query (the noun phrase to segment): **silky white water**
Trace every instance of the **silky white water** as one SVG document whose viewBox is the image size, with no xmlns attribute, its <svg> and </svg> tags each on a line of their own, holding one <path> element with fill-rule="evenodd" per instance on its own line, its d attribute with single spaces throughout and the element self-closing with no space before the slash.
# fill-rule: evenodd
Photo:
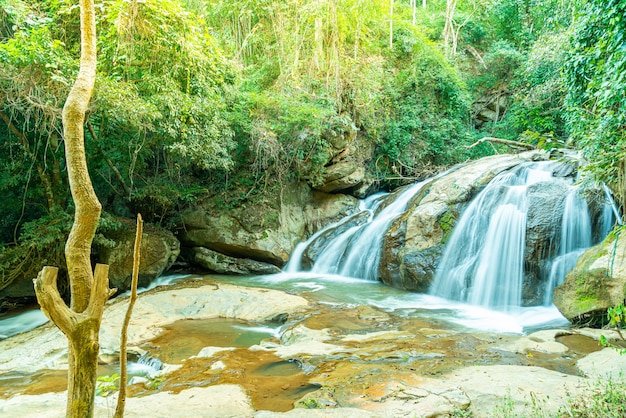
<svg viewBox="0 0 626 418">
<path fill-rule="evenodd" d="M 403 213 L 409 201 L 423 186 L 426 182 L 420 182 L 408 188 L 378 212 L 377 209 L 389 195 L 380 195 L 372 199 L 366 200 L 360 211 L 368 213 L 367 223 L 353 226 L 329 242 L 323 250 L 319 252 L 310 271 L 314 273 L 336 275 L 374 280 L 378 280 L 378 269 L 382 247 L 382 241 L 389 226 L 396 217 Z M 347 221 L 340 221 L 315 234 L 306 242 L 298 247 L 292 256 L 286 270 L 291 273 L 300 271 L 300 260 L 306 248 L 320 236 L 330 229 L 337 228 Z"/>
<path fill-rule="evenodd" d="M 549 276 L 544 294 L 544 305 L 550 305 L 552 302 L 552 295 L 554 288 L 563 282 L 567 273 L 573 269 L 576 265 L 578 258 L 586 249 L 592 245 L 592 224 L 587 202 L 580 194 L 580 188 L 575 186 L 570 189 L 565 201 L 564 210 L 561 225 L 561 234 L 559 243 L 560 247 L 559 254 L 552 262 Z M 605 209 L 610 206 L 605 204 Z"/>
<path fill-rule="evenodd" d="M 527 190 L 530 185 L 551 179 L 551 172 L 554 162 L 529 164 L 512 171 L 499 174 L 482 190 L 463 212 L 446 246 L 429 293 L 436 296 L 484 307 L 506 311 L 521 306 L 524 271 L 524 250 L 526 238 Z"/>
</svg>

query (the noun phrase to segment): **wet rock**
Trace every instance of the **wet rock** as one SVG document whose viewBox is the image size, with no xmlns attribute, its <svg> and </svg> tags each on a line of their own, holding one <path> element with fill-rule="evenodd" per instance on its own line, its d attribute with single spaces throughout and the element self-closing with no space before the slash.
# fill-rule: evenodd
<svg viewBox="0 0 626 418">
<path fill-rule="evenodd" d="M 367 212 L 361 212 L 349 217 L 336 227 L 325 231 L 308 245 L 303 255 L 302 266 L 305 268 L 310 268 L 316 260 L 320 252 L 325 248 L 328 243 L 351 228 L 366 223 L 371 215 Z"/>
<path fill-rule="evenodd" d="M 204 285 L 179 289 L 172 289 L 140 295 L 135 305 L 128 333 L 128 347 L 134 347 L 157 336 L 164 326 L 180 319 L 202 319 L 219 317 L 261 321 L 268 321 L 282 313 L 290 314 L 304 310 L 309 305 L 305 299 L 278 291 L 263 289 L 243 288 L 226 284 Z M 34 330 L 0 341 L 0 373 L 8 371 L 30 373 L 41 368 L 54 369 L 67 369 L 67 339 L 53 324 L 48 324 Z M 121 327 L 127 308 L 127 298 L 117 298 L 105 309 L 100 332 L 100 351 L 102 356 L 119 353 Z"/>
<path fill-rule="evenodd" d="M 333 195 L 310 191 L 307 185 L 290 185 L 281 197 L 275 201 L 260 202 L 253 206 L 242 205 L 236 208 L 227 209 L 218 209 L 209 205 L 184 212 L 181 216 L 182 222 L 178 233 L 188 258 L 194 260 L 193 247 L 201 247 L 234 258 L 247 259 L 282 267 L 287 261 L 295 245 L 317 229 L 354 212 L 358 203 L 355 197 L 344 195 Z"/>
<path fill-rule="evenodd" d="M 536 183 L 529 186 L 527 192 L 528 210 L 526 220 L 526 236 L 524 258 L 525 275 L 523 289 L 523 300 L 525 305 L 538 305 L 542 303 L 544 285 L 540 280 L 542 269 L 546 269 L 548 261 L 558 254 L 558 249 L 554 244 L 561 233 L 561 221 L 564 204 L 568 191 L 568 187 L 553 181 Z"/>
<path fill-rule="evenodd" d="M 604 242 L 593 247 L 584 252 L 580 257 L 576 266 L 566 277 L 564 282 L 554 290 L 553 302 L 565 317 L 572 322 L 584 324 L 596 322 L 600 324 L 605 321 L 607 309 L 619 304 L 623 304 L 626 297 L 626 239 L 612 233 Z"/>
<path fill-rule="evenodd" d="M 242 275 L 249 274 L 272 274 L 279 273 L 280 269 L 273 264 L 256 261 L 254 260 L 231 257 L 225 255 L 202 247 L 194 247 L 192 250 L 194 263 L 212 272 L 224 274 L 238 274 Z"/>
</svg>

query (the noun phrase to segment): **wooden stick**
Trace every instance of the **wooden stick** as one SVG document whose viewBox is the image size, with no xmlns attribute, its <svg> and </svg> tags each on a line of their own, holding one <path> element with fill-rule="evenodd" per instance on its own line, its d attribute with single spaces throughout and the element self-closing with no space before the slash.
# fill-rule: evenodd
<svg viewBox="0 0 626 418">
<path fill-rule="evenodd" d="M 124 320 L 121 332 L 120 353 L 120 375 L 119 390 L 116 408 L 114 418 L 123 418 L 126 398 L 127 378 L 127 332 L 132 313 L 133 308 L 137 298 L 137 289 L 141 250 L 141 244 L 143 225 L 141 214 L 137 214 L 137 227 L 134 247 L 133 266 L 130 297 L 129 304 Z"/>
<path fill-rule="evenodd" d="M 484 137 L 470 145 L 464 148 L 468 149 L 472 148 L 484 142 L 504 144 L 510 147 L 519 148 L 530 150 L 538 149 L 535 145 L 529 144 L 523 142 L 493 137 Z"/>
</svg>

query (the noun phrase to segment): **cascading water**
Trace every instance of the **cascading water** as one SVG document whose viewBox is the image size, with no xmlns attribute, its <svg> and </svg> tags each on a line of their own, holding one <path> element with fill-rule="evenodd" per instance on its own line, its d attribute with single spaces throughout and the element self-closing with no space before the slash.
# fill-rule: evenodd
<svg viewBox="0 0 626 418">
<path fill-rule="evenodd" d="M 522 291 L 525 278 L 525 262 L 528 197 L 528 190 L 531 185 L 542 182 L 555 182 L 561 190 L 567 190 L 560 225 L 560 236 L 555 237 L 559 250 L 554 260 L 546 260 L 550 273 L 543 292 L 543 304 L 549 307 L 552 303 L 552 292 L 564 279 L 584 250 L 592 245 L 592 224 L 587 202 L 580 194 L 579 187 L 571 185 L 571 180 L 553 177 L 552 172 L 558 163 L 550 162 L 524 164 L 515 170 L 499 174 L 488 185 L 470 204 L 460 218 L 446 247 L 430 290 L 431 294 L 448 299 L 505 311 L 513 310 L 522 305 Z"/>
<path fill-rule="evenodd" d="M 403 213 L 410 199 L 421 189 L 425 182 L 420 182 L 408 188 L 377 213 L 377 209 L 388 195 L 378 196 L 364 201 L 361 210 L 367 214 L 367 222 L 350 228 L 331 241 L 317 256 L 311 269 L 312 273 L 332 274 L 373 280 L 377 279 L 383 237 L 392 221 L 398 216 Z M 307 246 L 329 230 L 336 228 L 350 219 L 346 219 L 338 224 L 333 224 L 318 232 L 302 245 L 298 246 L 285 270 L 289 272 L 295 272 L 300 270 L 302 256 Z"/>
<path fill-rule="evenodd" d="M 495 177 L 469 205 L 459 220 L 448 242 L 431 287 L 430 293 L 444 298 L 492 308 L 515 306 L 521 306 L 521 288 L 524 275 L 524 250 L 526 237 L 527 189 L 529 185 L 549 179 L 551 175 L 550 168 L 552 163 L 535 163 L 512 172 L 505 172 Z"/>
<path fill-rule="evenodd" d="M 443 251 L 428 295 L 413 295 L 407 304 L 417 303 L 428 309 L 460 309 L 470 316 L 480 311 L 480 321 L 485 321 L 485 315 L 504 315 L 510 321 L 529 325 L 564 320 L 552 304 L 552 292 L 574 265 L 580 254 L 592 244 L 592 226 L 597 225 L 602 236 L 607 232 L 612 218 L 610 205 L 594 207 L 594 222 L 578 186 L 559 162 L 544 161 L 522 163 L 497 175 L 470 202 L 462 212 Z M 428 181 L 413 186 L 398 194 L 371 197 L 361 203 L 361 211 L 325 228 L 297 247 L 280 280 L 289 280 L 297 273 L 304 273 L 301 260 L 306 260 L 310 264 L 311 280 L 345 280 L 353 278 L 377 281 L 379 274 L 383 239 L 393 221 L 406 210 L 409 201 L 421 191 Z M 316 291 L 326 286 L 299 282 L 298 286 L 310 287 Z M 428 196 L 434 186 L 430 186 L 423 196 Z"/>
<path fill-rule="evenodd" d="M 544 294 L 544 305 L 550 305 L 552 302 L 552 293 L 555 287 L 561 284 L 565 278 L 566 274 L 575 267 L 578 258 L 584 251 L 584 250 L 592 245 L 592 230 L 591 219 L 587 203 L 579 192 L 579 187 L 573 186 L 566 197 L 561 225 L 560 248 L 559 255 L 552 261 L 551 266 L 550 273 Z"/>
</svg>

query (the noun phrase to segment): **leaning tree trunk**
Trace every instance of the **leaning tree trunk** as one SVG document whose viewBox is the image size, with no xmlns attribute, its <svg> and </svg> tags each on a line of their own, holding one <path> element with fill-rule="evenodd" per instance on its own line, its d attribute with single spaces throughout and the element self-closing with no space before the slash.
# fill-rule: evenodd
<svg viewBox="0 0 626 418">
<path fill-rule="evenodd" d="M 85 114 L 94 88 L 96 73 L 96 34 L 94 0 L 79 0 L 80 9 L 81 51 L 79 73 L 65 103 L 62 115 L 67 169 L 70 188 L 75 205 L 75 217 L 65 248 L 71 296 L 71 303 L 69 308 L 61 298 L 56 283 L 58 269 L 45 266 L 35 282 L 36 295 L 43 311 L 62 331 L 68 338 L 68 353 L 69 359 L 67 417 L 85 418 L 93 416 L 99 345 L 98 337 L 104 305 L 111 293 L 108 287 L 108 266 L 98 265 L 93 274 L 90 260 L 91 246 L 100 217 L 101 207 L 94 190 L 88 172 L 84 146 L 84 124 Z"/>
</svg>

